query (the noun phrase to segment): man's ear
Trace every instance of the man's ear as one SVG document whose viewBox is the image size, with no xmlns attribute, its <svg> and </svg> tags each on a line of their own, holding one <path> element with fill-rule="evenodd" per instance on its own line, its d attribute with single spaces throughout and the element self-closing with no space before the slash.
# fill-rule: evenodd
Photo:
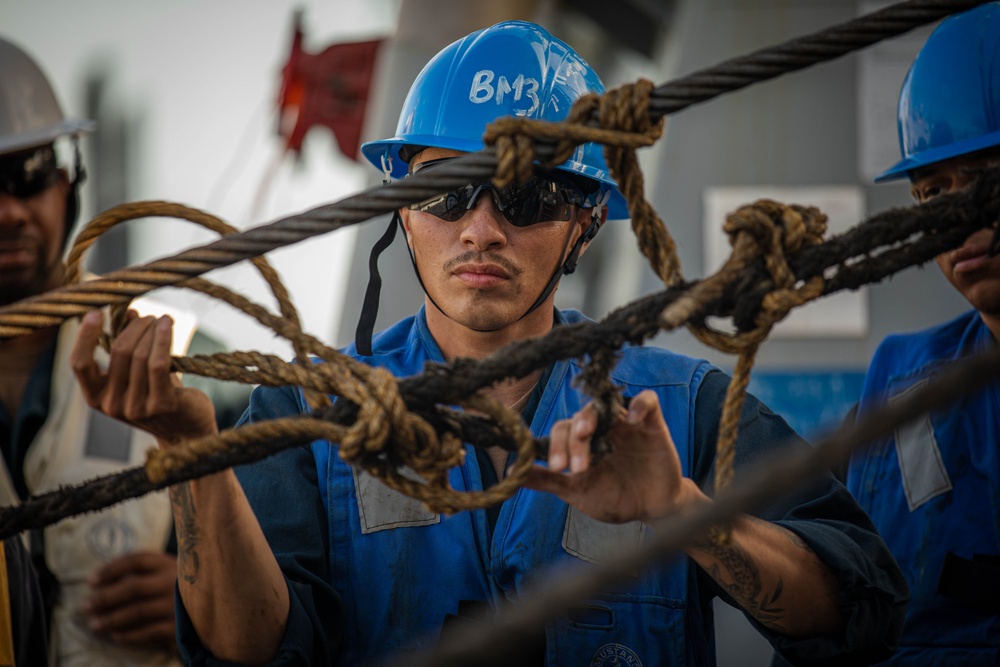
<svg viewBox="0 0 1000 667">
<path fill-rule="evenodd" d="M 405 207 L 398 210 L 403 230 L 405 234 L 407 244 L 412 250 L 411 234 L 409 220 L 410 209 Z"/>
<path fill-rule="evenodd" d="M 577 222 L 580 226 L 580 234 L 585 234 L 589 230 L 594 218 L 594 209 L 584 209 L 580 208 L 578 212 Z M 607 219 L 608 209 L 605 204 L 600 210 L 600 221 L 597 230 L 604 225 Z M 583 256 L 597 232 L 595 229 L 590 239 L 585 241 L 580 250 L 579 256 Z"/>
</svg>

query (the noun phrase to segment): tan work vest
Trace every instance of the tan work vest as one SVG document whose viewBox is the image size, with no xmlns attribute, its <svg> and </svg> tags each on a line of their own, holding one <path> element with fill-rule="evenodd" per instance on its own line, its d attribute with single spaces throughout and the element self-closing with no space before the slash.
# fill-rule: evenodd
<svg viewBox="0 0 1000 667">
<path fill-rule="evenodd" d="M 60 583 L 60 594 L 50 625 L 51 664 L 55 667 L 88 667 L 95 664 L 122 667 L 153 667 L 181 665 L 177 657 L 166 651 L 127 648 L 92 635 L 80 606 L 90 593 L 86 578 L 101 565 L 125 554 L 138 551 L 163 551 L 169 539 L 173 520 L 167 491 L 159 491 L 103 510 L 66 519 L 44 528 L 45 556 L 47 566 Z M 156 447 L 155 439 L 149 434 L 112 419 L 88 407 L 68 361 L 80 326 L 76 320 L 62 324 L 58 337 L 53 369 L 49 416 L 27 451 L 24 474 L 29 493 L 36 495 L 143 464 L 148 449 Z M 194 319 L 184 314 L 171 313 L 175 318 L 174 354 L 184 353 L 194 332 Z M 0 462 L 0 504 L 11 505 L 19 503 L 8 469 Z M 141 312 L 163 312 L 163 307 L 146 299 L 136 307 Z M 98 347 L 97 360 L 106 365 L 107 354 Z"/>
</svg>

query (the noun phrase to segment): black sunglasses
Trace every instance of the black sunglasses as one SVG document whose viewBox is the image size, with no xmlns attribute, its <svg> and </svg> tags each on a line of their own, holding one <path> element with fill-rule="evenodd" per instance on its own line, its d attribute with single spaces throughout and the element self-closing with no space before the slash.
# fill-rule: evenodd
<svg viewBox="0 0 1000 667">
<path fill-rule="evenodd" d="M 35 196 L 56 183 L 60 177 L 54 150 L 50 146 L 0 157 L 0 191 L 22 200 Z"/>
<path fill-rule="evenodd" d="M 572 219 L 574 206 L 586 206 L 587 197 L 580 185 L 559 174 L 540 171 L 525 184 L 513 184 L 501 190 L 488 183 L 471 183 L 448 192 L 409 206 L 410 210 L 426 213 L 449 222 L 457 221 L 473 208 L 481 195 L 486 191 L 490 194 L 499 212 L 515 227 L 525 227 L 547 221 L 566 221 Z M 414 168 L 414 173 L 455 158 L 442 158 L 421 163 Z"/>
</svg>

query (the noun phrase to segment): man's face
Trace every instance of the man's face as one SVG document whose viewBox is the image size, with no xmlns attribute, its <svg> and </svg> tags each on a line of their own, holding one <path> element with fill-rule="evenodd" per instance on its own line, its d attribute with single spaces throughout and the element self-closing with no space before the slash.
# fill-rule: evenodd
<svg viewBox="0 0 1000 667">
<path fill-rule="evenodd" d="M 959 248 L 943 253 L 936 258 L 936 262 L 947 279 L 977 310 L 986 315 L 1000 316 L 1000 256 L 989 258 L 988 249 L 993 233 L 993 229 L 987 228 L 978 231 L 969 236 Z M 915 170 L 911 177 L 911 191 L 917 202 L 924 203 L 944 194 L 959 190 L 971 184 L 982 171 L 1000 164 L 1000 158 L 996 154 L 989 156 L 963 156 L 933 164 L 921 169 Z"/>
<path fill-rule="evenodd" d="M 537 299 L 572 245 L 591 222 L 589 212 L 573 206 L 571 221 L 545 221 L 525 227 L 513 226 L 498 210 L 491 196 L 484 192 L 461 219 L 450 222 L 425 212 L 406 209 L 401 210 L 404 228 L 426 291 L 451 320 L 477 331 L 496 331 L 519 320 Z M 414 158 L 411 170 L 428 161 L 462 155 L 456 151 L 428 148 Z"/>
<path fill-rule="evenodd" d="M 0 156 L 0 305 L 6 305 L 57 287 L 62 279 L 62 266 L 61 255 L 65 231 L 66 199 L 69 186 L 67 177 L 61 170 L 41 176 L 33 172 L 39 161 L 26 153 Z M 26 178 L 23 169 L 29 170 Z"/>
</svg>

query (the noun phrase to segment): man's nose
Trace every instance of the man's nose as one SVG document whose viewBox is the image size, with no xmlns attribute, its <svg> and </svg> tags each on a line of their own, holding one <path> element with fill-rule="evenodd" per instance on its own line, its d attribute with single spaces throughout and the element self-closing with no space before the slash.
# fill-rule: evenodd
<svg viewBox="0 0 1000 667">
<path fill-rule="evenodd" d="M 0 225 L 5 226 L 10 226 L 22 224 L 26 221 L 28 214 L 27 208 L 23 200 L 8 193 L 0 190 Z"/>
<path fill-rule="evenodd" d="M 503 217 L 496 204 L 491 189 L 483 188 L 477 193 L 477 198 L 469 210 L 462 218 L 460 222 L 462 226 L 461 239 L 463 243 L 470 244 L 479 250 L 500 247 L 506 244 L 507 239 L 504 227 Z"/>
</svg>

